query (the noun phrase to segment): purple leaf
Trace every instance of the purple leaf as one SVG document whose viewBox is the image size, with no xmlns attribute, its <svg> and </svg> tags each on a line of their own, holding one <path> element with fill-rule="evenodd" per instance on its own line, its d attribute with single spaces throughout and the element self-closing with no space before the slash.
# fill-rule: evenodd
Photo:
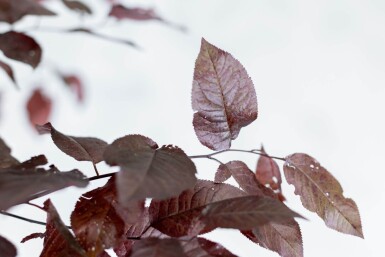
<svg viewBox="0 0 385 257">
<path fill-rule="evenodd" d="M 35 89 L 31 97 L 29 99 L 26 106 L 30 122 L 34 127 L 37 123 L 39 125 L 43 124 L 47 122 L 51 113 L 52 107 L 52 101 L 46 96 L 42 93 L 41 89 Z"/>
<path fill-rule="evenodd" d="M 119 165 L 121 169 L 116 178 L 116 183 L 120 201 L 123 203 L 132 200 L 139 199 L 143 199 L 147 197 L 162 199 L 180 194 L 182 191 L 193 187 L 196 181 L 195 175 L 196 171 L 195 165 L 185 153 L 179 148 L 175 146 L 162 146 L 160 149 L 155 142 L 148 138 L 138 135 L 129 135 L 114 141 L 111 145 L 107 147 L 104 156 L 106 162 L 110 165 Z"/>
<path fill-rule="evenodd" d="M 296 153 L 287 157 L 284 166 L 284 172 L 288 183 L 294 185 L 295 189 L 295 194 L 299 195 L 303 206 L 307 209 L 318 214 L 324 221 L 328 227 L 343 233 L 349 234 L 363 238 L 362 226 L 359 213 L 357 206 L 353 200 L 343 196 L 343 190 L 339 182 L 323 167 L 319 164 L 317 160 L 306 154 L 300 153 Z"/>
<path fill-rule="evenodd" d="M 137 242 L 133 245 L 131 257 L 188 257 L 184 252 L 180 242 L 176 239 L 172 239 L 146 238 L 147 239 L 142 239 Z"/>
<path fill-rule="evenodd" d="M 75 11 L 79 12 L 83 14 L 85 13 L 90 14 L 92 14 L 92 10 L 86 5 L 82 2 L 74 0 L 73 1 L 69 0 L 62 0 L 63 4 L 69 9 L 73 11 Z"/>
<path fill-rule="evenodd" d="M 36 16 L 56 15 L 55 13 L 47 9 L 40 4 L 35 1 L 31 0 L 0 0 L 0 20 L 11 24 L 17 21 L 26 15 L 38 15 Z"/>
<path fill-rule="evenodd" d="M 20 164 L 20 162 L 11 155 L 11 150 L 1 138 L 0 139 L 0 169 L 7 168 L 16 165 Z"/>
<path fill-rule="evenodd" d="M 231 177 L 231 172 L 227 166 L 228 165 L 222 164 L 220 164 L 215 174 L 215 179 L 213 180 L 217 183 L 222 183 L 224 182 Z"/>
<path fill-rule="evenodd" d="M 120 4 L 115 4 L 117 5 L 113 5 L 109 13 L 109 16 L 114 17 L 119 20 L 126 19 L 137 20 L 141 21 L 150 20 L 157 20 L 162 21 L 162 20 L 152 9 L 134 8 L 129 8 L 124 6 Z"/>
<path fill-rule="evenodd" d="M 0 61 L 0 68 L 1 68 L 5 71 L 8 76 L 13 82 L 16 86 L 17 86 L 17 85 L 14 75 L 12 68 L 7 63 Z"/>
<path fill-rule="evenodd" d="M 185 252 L 188 257 L 237 257 L 237 256 L 233 254 L 221 245 L 217 243 L 208 240 L 204 238 L 198 237 L 191 240 L 185 241 L 187 242 L 182 242 L 182 245 Z"/>
<path fill-rule="evenodd" d="M 42 50 L 39 45 L 34 39 L 30 37 L 25 34 L 13 31 L 8 31 L 8 32 L 0 34 L 0 49 L 6 57 L 18 61 L 28 64 L 34 68 L 37 67 L 41 60 Z"/>
<path fill-rule="evenodd" d="M 251 80 L 242 64 L 228 53 L 212 45 L 202 38 L 202 42 L 200 52 L 195 63 L 194 77 L 192 91 L 192 107 L 195 112 L 193 120 L 194 129 L 199 140 L 202 144 L 213 150 L 222 150 L 230 148 L 232 140 L 236 139 L 242 127 L 246 126 L 256 119 L 258 114 L 257 101 L 255 90 Z"/>
<path fill-rule="evenodd" d="M 45 134 L 50 133 L 53 141 L 58 148 L 65 153 L 70 156 L 79 161 L 89 161 L 95 164 L 103 160 L 103 155 L 104 151 L 108 144 L 104 141 L 97 138 L 89 137 L 80 137 L 68 136 L 63 134 L 55 129 L 50 123 L 47 123 L 42 126 L 37 126 L 37 129 L 40 134 Z"/>
<path fill-rule="evenodd" d="M 6 239 L 4 237 L 0 236 L 0 252 L 2 257 L 16 257 L 17 253 L 17 251 L 14 245 Z"/>
</svg>

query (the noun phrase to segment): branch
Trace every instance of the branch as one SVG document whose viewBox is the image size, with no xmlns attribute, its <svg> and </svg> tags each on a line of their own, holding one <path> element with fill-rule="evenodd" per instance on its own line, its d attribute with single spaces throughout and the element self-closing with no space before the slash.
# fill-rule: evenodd
<svg viewBox="0 0 385 257">
<path fill-rule="evenodd" d="M 198 155 L 190 156 L 188 157 L 192 159 L 197 158 L 204 158 L 213 159 L 212 156 L 220 154 L 227 152 L 237 152 L 250 153 L 262 156 L 269 157 L 273 159 L 284 161 L 286 161 L 286 159 L 281 157 L 271 156 L 263 153 L 259 150 L 255 149 L 250 150 L 232 149 L 228 149 L 219 151 L 209 154 L 203 155 Z"/>
</svg>

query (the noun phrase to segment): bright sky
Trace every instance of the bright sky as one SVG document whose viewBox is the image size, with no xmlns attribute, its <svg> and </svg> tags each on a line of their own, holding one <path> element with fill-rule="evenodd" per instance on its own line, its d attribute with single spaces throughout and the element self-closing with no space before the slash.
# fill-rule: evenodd
<svg viewBox="0 0 385 257">
<path fill-rule="evenodd" d="M 133 40 L 141 47 L 140 51 L 124 45 L 112 43 L 88 36 L 53 33 L 35 31 L 31 33 L 41 44 L 44 50 L 43 64 L 34 72 L 25 65 L 10 61 L 14 67 L 21 89 L 17 92 L 4 76 L 0 73 L 2 97 L 0 135 L 11 146 L 14 155 L 22 161 L 40 153 L 46 154 L 48 160 L 63 170 L 78 168 L 88 175 L 92 175 L 92 165 L 76 162 L 55 147 L 48 136 L 42 137 L 30 129 L 24 110 L 25 101 L 34 87 L 41 85 L 55 103 L 52 122 L 57 129 L 69 135 L 98 137 L 109 142 L 126 134 L 140 133 L 151 138 L 159 144 L 176 144 L 190 155 L 208 153 L 209 149 L 202 147 L 194 134 L 190 98 L 194 62 L 199 50 L 201 37 L 232 54 L 244 65 L 255 85 L 259 104 L 259 116 L 257 121 L 241 131 L 239 138 L 232 144 L 235 149 L 257 149 L 262 143 L 269 154 L 282 157 L 297 152 L 305 152 L 314 157 L 338 179 L 344 188 L 345 196 L 353 198 L 360 209 L 365 240 L 327 229 L 319 217 L 305 210 L 294 193 L 294 188 L 285 183 L 283 189 L 289 206 L 306 217 L 309 221 L 298 220 L 303 234 L 305 256 L 318 257 L 324 256 L 377 257 L 382 253 L 385 204 L 385 173 L 382 163 L 385 141 L 385 125 L 383 113 L 385 109 L 385 35 L 383 31 L 385 24 L 385 1 L 332 0 L 318 1 L 282 0 L 278 1 L 264 0 L 226 1 L 221 0 L 169 1 L 139 0 L 126 2 L 152 8 L 168 20 L 186 26 L 189 32 L 184 33 L 156 22 L 109 22 L 99 29 L 101 33 Z M 17 245 L 21 257 L 39 256 L 43 240 L 36 239 L 22 245 L 18 243 L 25 236 L 35 232 L 43 232 L 44 227 L 0 216 L 1 233 Z M 279 256 L 250 242 L 234 230 L 221 230 L 207 236 L 222 244 L 239 256 Z M 81 73 L 86 85 L 86 102 L 79 105 L 70 92 L 57 83 L 49 71 L 53 64 L 64 70 Z M 65 222 L 69 224 L 69 216 L 78 196 L 86 190 L 67 189 L 53 195 L 52 200 Z M 213 179 L 217 164 L 208 160 L 196 160 L 200 178 Z M 46 214 L 32 207 L 24 206 L 9 209 L 14 213 L 44 221 Z M 70 27 L 79 23 L 75 16 L 68 14 L 56 24 L 50 20 L 42 20 L 41 27 Z M 254 168 L 256 161 L 255 156 L 229 154 L 221 156 L 223 161 L 241 159 Z M 37 25 L 36 18 L 28 18 L 15 29 Z M 96 12 L 100 15 L 107 10 L 95 3 Z M 109 172 L 108 166 L 99 165 L 101 171 Z M 102 181 L 91 185 L 88 189 L 102 185 Z M 96 20 L 86 24 L 97 24 Z M 6 27 L 0 26 L 2 32 Z"/>
</svg>

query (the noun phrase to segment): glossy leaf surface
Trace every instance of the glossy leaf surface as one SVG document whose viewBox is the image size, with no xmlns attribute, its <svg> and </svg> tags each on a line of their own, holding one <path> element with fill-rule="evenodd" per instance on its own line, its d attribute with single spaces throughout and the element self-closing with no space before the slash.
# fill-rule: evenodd
<svg viewBox="0 0 385 257">
<path fill-rule="evenodd" d="M 230 148 L 232 140 L 236 139 L 242 127 L 246 126 L 256 119 L 258 114 L 257 101 L 255 90 L 251 80 L 242 64 L 231 55 L 202 39 L 200 52 L 195 63 L 194 77 L 192 91 L 192 107 L 195 112 L 194 114 L 193 123 L 196 135 L 202 144 L 213 150 L 221 150 Z"/>
<path fill-rule="evenodd" d="M 343 190 L 339 182 L 323 167 L 316 160 L 307 154 L 297 153 L 287 157 L 284 166 L 284 172 L 288 183 L 294 185 L 295 189 L 295 194 L 300 195 L 303 206 L 309 210 L 318 214 L 324 221 L 327 226 L 340 232 L 364 238 L 358 209 L 355 203 L 352 199 L 343 197 Z"/>
<path fill-rule="evenodd" d="M 193 187 L 196 181 L 195 175 L 196 171 L 195 165 L 181 149 L 175 146 L 164 146 L 159 148 L 155 142 L 148 138 L 138 135 L 129 135 L 114 141 L 106 150 L 104 154 L 105 161 L 111 165 L 119 165 L 121 169 L 116 178 L 117 180 L 116 184 L 121 202 L 126 202 L 137 199 L 143 199 L 147 197 L 162 199 L 180 194 L 182 191 Z"/>
</svg>

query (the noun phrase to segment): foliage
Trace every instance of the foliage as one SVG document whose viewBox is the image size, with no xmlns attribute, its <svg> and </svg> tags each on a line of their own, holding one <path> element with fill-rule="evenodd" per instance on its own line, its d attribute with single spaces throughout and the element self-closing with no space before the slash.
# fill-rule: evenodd
<svg viewBox="0 0 385 257">
<path fill-rule="evenodd" d="M 294 218 L 304 218 L 284 205 L 285 198 L 281 188 L 282 179 L 280 168 L 275 160 L 284 161 L 283 168 L 285 179 L 293 185 L 305 208 L 318 214 L 328 227 L 340 232 L 364 238 L 357 205 L 352 200 L 344 197 L 340 183 L 312 157 L 303 153 L 295 153 L 284 158 L 269 156 L 264 149 L 243 150 L 231 149 L 231 142 L 236 139 L 241 129 L 256 120 L 258 114 L 257 99 L 253 83 L 242 64 L 231 55 L 202 39 L 200 51 L 196 60 L 192 88 L 193 125 L 199 142 L 216 152 L 205 155 L 188 156 L 182 149 L 173 145 L 158 146 L 155 141 L 142 135 L 126 135 L 110 143 L 94 137 L 75 137 L 62 134 L 48 122 L 51 103 L 37 89 L 27 105 L 31 122 L 40 134 L 49 134 L 59 149 L 76 160 L 92 162 L 97 176 L 87 178 L 78 170 L 63 172 L 52 165 L 45 167 L 48 162 L 43 154 L 22 162 L 16 159 L 4 141 L 0 138 L 0 214 L 10 215 L 6 209 L 71 186 L 84 187 L 94 180 L 110 177 L 105 185 L 84 193 L 79 199 L 71 215 L 71 226 L 66 226 L 62 221 L 52 202 L 48 199 L 41 208 L 47 213 L 45 233 L 35 233 L 24 238 L 23 242 L 39 237 L 44 238 L 43 250 L 40 256 L 71 256 L 94 257 L 109 256 L 105 250 L 113 248 L 118 257 L 133 256 L 189 256 L 236 256 L 218 243 L 207 240 L 201 235 L 219 228 L 229 228 L 239 230 L 243 235 L 257 244 L 286 257 L 303 257 L 302 237 L 299 225 Z M 34 68 L 40 63 L 42 51 L 34 39 L 20 32 L 8 31 L 0 35 L 0 49 L 6 57 L 29 64 Z M 13 24 L 26 15 L 56 15 L 37 1 L 27 0 L 0 0 L 0 21 Z M 118 19 L 155 20 L 170 24 L 153 11 L 139 8 L 127 8 L 120 4 L 113 4 L 108 15 Z M 238 151 L 260 155 L 255 172 L 244 163 L 236 160 L 222 163 L 212 156 L 231 151 Z M 199 180 L 196 176 L 197 171 L 193 159 L 197 158 L 208 158 L 220 163 L 214 181 Z M 69 9 L 84 14 L 92 14 L 92 9 L 81 2 L 63 0 L 63 4 Z M 8 240 L 0 235 L 0 252 L 7 257 L 16 256 L 16 249 Z M 103 161 L 109 165 L 120 167 L 118 172 L 99 174 L 95 164 Z M 77 85 L 78 95 L 82 84 L 76 77 L 59 74 L 65 83 Z M 6 62 L 0 61 L 0 66 L 14 82 L 12 69 Z M 101 36 L 95 32 L 85 28 L 76 28 L 66 32 L 84 32 Z M 225 183 L 231 176 L 239 187 Z M 150 205 L 145 205 L 145 199 L 151 199 Z"/>
</svg>

